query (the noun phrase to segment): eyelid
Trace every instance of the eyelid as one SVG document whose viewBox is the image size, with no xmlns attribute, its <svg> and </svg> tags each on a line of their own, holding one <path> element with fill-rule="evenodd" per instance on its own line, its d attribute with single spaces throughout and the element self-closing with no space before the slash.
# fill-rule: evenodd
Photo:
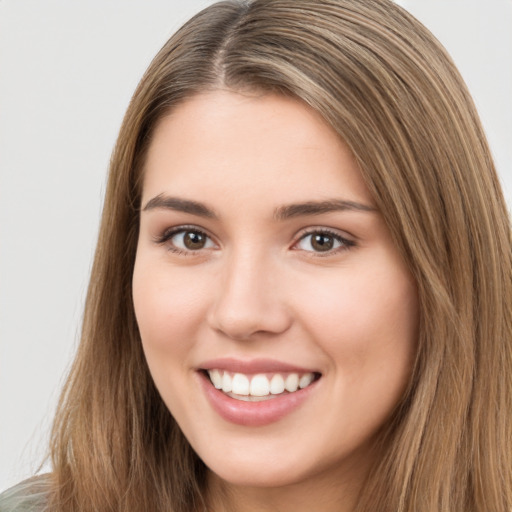
<svg viewBox="0 0 512 512">
<path fill-rule="evenodd" d="M 218 246 L 218 244 L 212 235 L 205 229 L 195 225 L 178 225 L 166 229 L 160 234 L 153 237 L 154 242 L 159 245 L 165 245 L 177 234 L 188 231 L 198 232 L 205 236 L 216 246 Z M 205 249 L 191 250 L 185 250 L 175 246 L 173 246 L 168 249 L 174 252 L 184 254 L 192 254 L 200 252 Z"/>
<path fill-rule="evenodd" d="M 306 253 L 310 256 L 321 257 L 331 256 L 341 252 L 349 250 L 357 245 L 356 242 L 352 236 L 347 234 L 346 232 L 331 228 L 319 226 L 312 226 L 314 227 L 309 227 L 302 230 L 296 235 L 295 240 L 292 246 L 292 250 L 300 250 Z M 297 248 L 298 244 L 305 238 L 314 234 L 326 234 L 331 236 L 341 243 L 341 246 L 324 252 L 320 251 L 309 251 Z"/>
</svg>

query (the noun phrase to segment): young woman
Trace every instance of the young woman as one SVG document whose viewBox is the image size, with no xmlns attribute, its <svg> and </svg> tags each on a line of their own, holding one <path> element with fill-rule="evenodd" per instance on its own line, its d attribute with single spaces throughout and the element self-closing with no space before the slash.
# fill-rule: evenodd
<svg viewBox="0 0 512 512">
<path fill-rule="evenodd" d="M 188 22 L 158 53 L 131 100 L 114 153 L 79 351 L 62 397 L 52 436 L 53 473 L 17 487 L 0 498 L 0 510 L 101 511 L 307 511 L 508 512 L 512 509 L 512 274 L 510 223 L 488 148 L 469 93 L 445 51 L 415 19 L 388 0 L 257 0 L 214 4 Z"/>
</svg>

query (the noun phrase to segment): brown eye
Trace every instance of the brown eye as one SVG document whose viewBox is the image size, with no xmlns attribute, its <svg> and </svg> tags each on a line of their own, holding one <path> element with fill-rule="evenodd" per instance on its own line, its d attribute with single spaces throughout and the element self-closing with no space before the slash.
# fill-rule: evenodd
<svg viewBox="0 0 512 512">
<path fill-rule="evenodd" d="M 345 239 L 340 235 L 336 233 L 332 233 L 328 231 L 318 230 L 305 234 L 298 242 L 295 247 L 301 250 L 312 253 L 336 253 L 340 250 L 345 250 L 351 248 L 356 244 L 353 241 Z"/>
<path fill-rule="evenodd" d="M 322 252 L 331 250 L 334 246 L 335 241 L 333 236 L 326 234 L 312 234 L 311 237 L 311 247 L 316 251 Z"/>
<path fill-rule="evenodd" d="M 183 236 L 183 243 L 186 248 L 190 250 L 196 250 L 201 249 L 205 247 L 207 241 L 207 237 L 202 233 L 194 231 L 186 231 Z"/>
<path fill-rule="evenodd" d="M 187 252 L 199 251 L 203 249 L 210 249 L 215 247 L 215 245 L 209 236 L 201 231 L 193 229 L 180 229 L 163 238 L 159 243 L 169 243 L 172 250 Z"/>
</svg>

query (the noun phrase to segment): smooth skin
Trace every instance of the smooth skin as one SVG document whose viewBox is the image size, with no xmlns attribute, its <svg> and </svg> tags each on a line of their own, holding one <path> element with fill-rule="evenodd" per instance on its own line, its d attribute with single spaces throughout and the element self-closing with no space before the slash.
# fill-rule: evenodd
<svg viewBox="0 0 512 512">
<path fill-rule="evenodd" d="M 276 95 L 215 91 L 193 96 L 161 120 L 154 133 L 145 165 L 139 239 L 133 281 L 134 304 L 147 363 L 161 396 L 196 452 L 210 469 L 208 499 L 211 511 L 350 511 L 376 456 L 372 444 L 379 429 L 389 418 L 408 385 L 417 343 L 418 311 L 416 287 L 367 188 L 351 151 L 315 111 L 297 100 Z M 203 362 L 224 356 L 244 361 L 264 358 L 312 369 L 322 374 L 305 401 L 295 410 L 269 425 L 251 427 L 233 424 L 218 415 L 205 396 L 199 371 Z"/>
</svg>

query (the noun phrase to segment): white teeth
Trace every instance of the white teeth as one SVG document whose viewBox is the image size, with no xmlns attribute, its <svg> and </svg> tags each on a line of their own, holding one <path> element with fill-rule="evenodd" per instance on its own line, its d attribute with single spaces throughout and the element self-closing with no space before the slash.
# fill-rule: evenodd
<svg viewBox="0 0 512 512">
<path fill-rule="evenodd" d="M 285 388 L 284 378 L 279 374 L 275 374 L 272 378 L 270 382 L 270 390 L 271 394 L 280 394 L 284 392 Z"/>
<path fill-rule="evenodd" d="M 250 385 L 250 395 L 255 396 L 267 396 L 270 392 L 270 384 L 268 378 L 264 375 L 255 375 L 252 379 Z"/>
<path fill-rule="evenodd" d="M 309 386 L 315 379 L 314 374 L 310 372 L 300 375 L 297 373 L 291 373 L 284 375 L 277 373 L 272 375 L 271 379 L 265 374 L 258 374 L 251 377 L 241 373 L 230 374 L 229 372 L 217 369 L 213 369 L 208 371 L 211 381 L 215 388 L 221 390 L 225 393 L 241 396 L 252 397 L 266 397 L 270 398 L 274 395 L 279 395 L 285 392 L 292 393 Z"/>
<path fill-rule="evenodd" d="M 222 391 L 226 393 L 232 391 L 232 379 L 230 375 L 226 372 L 224 372 L 222 379 Z"/>
<path fill-rule="evenodd" d="M 218 370 L 213 370 L 208 373 L 213 384 L 216 389 L 222 389 L 223 381 L 223 377 L 220 371 Z"/>
<path fill-rule="evenodd" d="M 292 373 L 287 376 L 285 382 L 285 389 L 289 392 L 296 392 L 299 386 L 299 378 L 298 374 Z"/>
<path fill-rule="evenodd" d="M 302 389 L 310 385 L 314 379 L 314 378 L 313 374 L 309 373 L 310 374 L 306 374 L 302 375 L 299 381 L 299 388 Z"/>
<path fill-rule="evenodd" d="M 231 391 L 235 394 L 240 395 L 249 395 L 250 385 L 248 377 L 243 374 L 237 373 L 233 376 L 232 383 L 232 387 Z"/>
</svg>

